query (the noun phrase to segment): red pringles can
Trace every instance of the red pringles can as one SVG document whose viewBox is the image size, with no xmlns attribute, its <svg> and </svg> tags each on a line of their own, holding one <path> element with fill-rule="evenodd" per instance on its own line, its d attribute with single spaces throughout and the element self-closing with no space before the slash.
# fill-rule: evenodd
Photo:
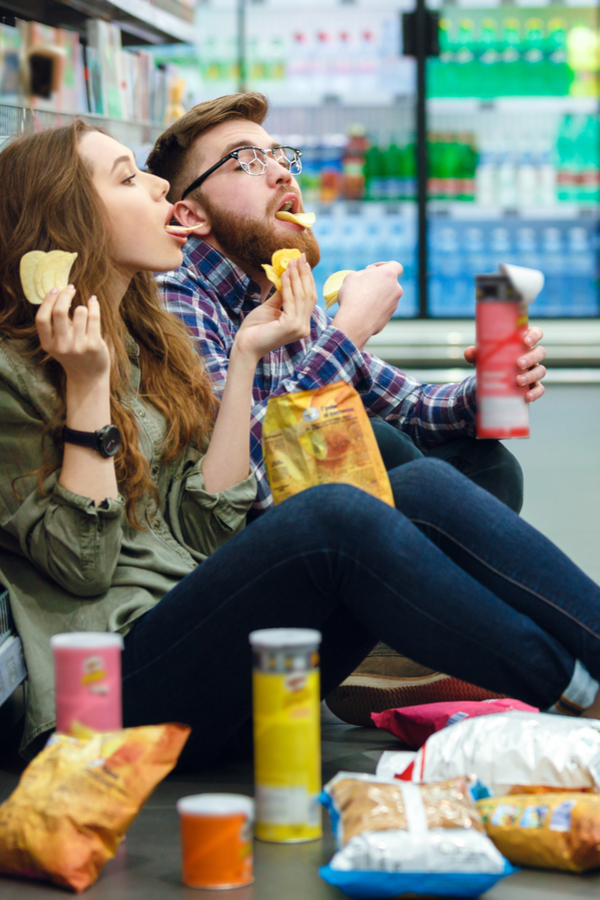
<svg viewBox="0 0 600 900">
<path fill-rule="evenodd" d="M 501 439 L 529 437 L 529 409 L 524 397 L 529 388 L 517 386 L 517 360 L 527 349 L 523 340 L 529 324 L 528 307 L 543 287 L 544 277 L 540 271 L 501 263 L 497 273 L 475 275 L 476 297 L 477 389 L 477 437 Z"/>
</svg>

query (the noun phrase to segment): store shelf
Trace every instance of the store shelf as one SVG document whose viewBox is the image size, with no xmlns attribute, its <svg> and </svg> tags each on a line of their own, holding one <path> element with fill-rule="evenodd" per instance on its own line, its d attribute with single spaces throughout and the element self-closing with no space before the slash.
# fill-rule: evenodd
<svg viewBox="0 0 600 900">
<path fill-rule="evenodd" d="M 0 104 L 0 146 L 9 137 L 17 133 L 38 131 L 42 129 L 67 125 L 75 119 L 79 118 L 104 128 L 119 141 L 133 149 L 153 142 L 164 128 L 158 123 L 144 123 L 115 119 L 87 113 L 70 113 L 45 111 L 4 104 Z"/>
<path fill-rule="evenodd" d="M 86 19 L 93 18 L 111 20 L 120 27 L 125 34 L 125 43 L 142 43 L 157 44 L 179 42 L 189 42 L 192 36 L 194 16 L 193 9 L 176 0 L 160 0 L 156 3 L 151 3 L 146 0 L 66 0 L 59 2 L 52 0 L 2 0 L 1 7 L 6 12 L 12 12 L 16 17 L 33 20 L 56 27 L 64 27 L 84 33 Z"/>
<path fill-rule="evenodd" d="M 459 115 L 478 114 L 489 111 L 501 114 L 524 115 L 534 114 L 537 116 L 545 113 L 560 114 L 566 114 L 571 113 L 589 115 L 597 113 L 599 109 L 599 99 L 592 97 L 550 97 L 541 96 L 537 97 L 503 97 L 491 99 L 471 98 L 428 98 L 428 110 L 430 114 L 446 115 L 451 114 Z"/>
<path fill-rule="evenodd" d="M 454 220 L 483 221 L 497 221 L 501 219 L 517 219 L 531 221 L 546 221 L 597 220 L 599 216 L 598 204 L 583 205 L 563 203 L 539 207 L 504 208 L 496 206 L 483 206 L 473 202 L 457 202 L 437 200 L 431 200 L 428 205 L 428 211 L 431 215 L 439 217 L 447 217 Z"/>
</svg>

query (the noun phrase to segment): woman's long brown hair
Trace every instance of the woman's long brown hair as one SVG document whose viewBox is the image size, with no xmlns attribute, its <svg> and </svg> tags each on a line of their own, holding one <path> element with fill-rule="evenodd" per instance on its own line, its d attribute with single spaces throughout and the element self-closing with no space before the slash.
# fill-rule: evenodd
<svg viewBox="0 0 600 900">
<path fill-rule="evenodd" d="M 0 331 L 4 336 L 27 340 L 28 356 L 36 357 L 57 390 L 58 409 L 44 430 L 43 438 L 50 437 L 59 449 L 62 445 L 60 436 L 65 419 L 65 375 L 61 366 L 42 352 L 35 324 L 36 307 L 27 302 L 20 283 L 19 262 L 26 251 L 58 249 L 78 254 L 70 278 L 77 289 L 74 305 L 95 294 L 100 302 L 103 334 L 112 352 L 111 381 L 112 420 L 122 432 L 123 444 L 115 459 L 119 487 L 126 500 L 127 519 L 135 527 L 141 527 L 134 507 L 145 492 L 155 492 L 147 462 L 139 447 L 138 425 L 127 401 L 130 367 L 126 345 L 128 331 L 140 347 L 141 397 L 152 404 L 167 420 L 167 434 L 163 450 L 163 461 L 177 457 L 190 442 L 201 446 L 212 429 L 217 407 L 209 379 L 182 323 L 162 308 L 152 274 L 141 271 L 132 280 L 118 309 L 109 299 L 109 288 L 114 270 L 111 237 L 103 204 L 92 182 L 91 170 L 78 151 L 80 138 L 93 128 L 78 120 L 70 126 L 17 137 L 0 152 Z M 58 467 L 49 460 L 44 450 L 44 464 L 38 473 L 39 489 L 47 475 Z"/>
</svg>

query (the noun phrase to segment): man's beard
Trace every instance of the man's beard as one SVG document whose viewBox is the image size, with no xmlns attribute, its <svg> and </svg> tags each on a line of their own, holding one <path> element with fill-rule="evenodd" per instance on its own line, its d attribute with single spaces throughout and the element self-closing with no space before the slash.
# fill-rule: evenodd
<svg viewBox="0 0 600 900">
<path fill-rule="evenodd" d="M 243 217 L 216 207 L 205 197 L 201 197 L 200 201 L 209 215 L 211 223 L 211 231 L 224 253 L 243 268 L 259 270 L 263 263 L 271 263 L 273 253 L 279 249 L 296 248 L 306 254 L 307 261 L 313 269 L 320 261 L 320 250 L 317 240 L 309 228 L 302 231 L 286 230 L 285 234 L 275 233 L 267 218 L 261 220 L 247 216 Z"/>
</svg>

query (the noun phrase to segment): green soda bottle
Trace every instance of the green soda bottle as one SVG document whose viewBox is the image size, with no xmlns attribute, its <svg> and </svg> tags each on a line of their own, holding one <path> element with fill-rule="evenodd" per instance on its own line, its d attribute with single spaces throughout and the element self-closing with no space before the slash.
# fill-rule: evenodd
<svg viewBox="0 0 600 900">
<path fill-rule="evenodd" d="M 558 17 L 551 19 L 548 23 L 544 50 L 545 64 L 545 79 L 548 86 L 547 93 L 552 96 L 568 96 L 573 74 L 567 63 L 567 22 L 563 19 Z"/>
<path fill-rule="evenodd" d="M 457 50 L 455 54 L 457 65 L 457 90 L 455 96 L 466 97 L 477 97 L 479 93 L 478 78 L 478 66 L 475 53 L 476 47 L 475 27 L 472 19 L 465 18 L 460 20 L 457 37 Z"/>
<path fill-rule="evenodd" d="M 484 99 L 498 97 L 499 87 L 498 71 L 499 67 L 499 54 L 498 23 L 494 18 L 486 17 L 481 23 L 479 37 L 478 52 L 479 88 L 478 96 Z"/>
<path fill-rule="evenodd" d="M 523 58 L 523 94 L 527 96 L 537 96 L 548 93 L 544 77 L 544 42 L 543 21 L 537 17 L 532 17 L 525 21 L 522 60 Z"/>
<path fill-rule="evenodd" d="M 373 145 L 366 151 L 363 169 L 365 180 L 365 199 L 373 201 L 380 201 L 386 199 L 385 190 L 386 186 L 384 160 L 384 155 L 380 147 Z"/>
<path fill-rule="evenodd" d="M 438 38 L 439 44 L 439 56 L 427 58 L 427 93 L 429 97 L 451 97 L 456 96 L 456 73 L 455 50 L 452 40 L 452 24 L 449 18 L 443 16 L 439 22 Z"/>
<path fill-rule="evenodd" d="M 521 38 L 520 23 L 517 17 L 511 16 L 502 22 L 502 33 L 500 45 L 499 90 L 498 96 L 513 96 L 521 94 Z"/>
<path fill-rule="evenodd" d="M 393 201 L 403 199 L 402 168 L 402 152 L 393 138 L 390 144 L 384 153 L 385 195 L 387 199 Z"/>
</svg>

